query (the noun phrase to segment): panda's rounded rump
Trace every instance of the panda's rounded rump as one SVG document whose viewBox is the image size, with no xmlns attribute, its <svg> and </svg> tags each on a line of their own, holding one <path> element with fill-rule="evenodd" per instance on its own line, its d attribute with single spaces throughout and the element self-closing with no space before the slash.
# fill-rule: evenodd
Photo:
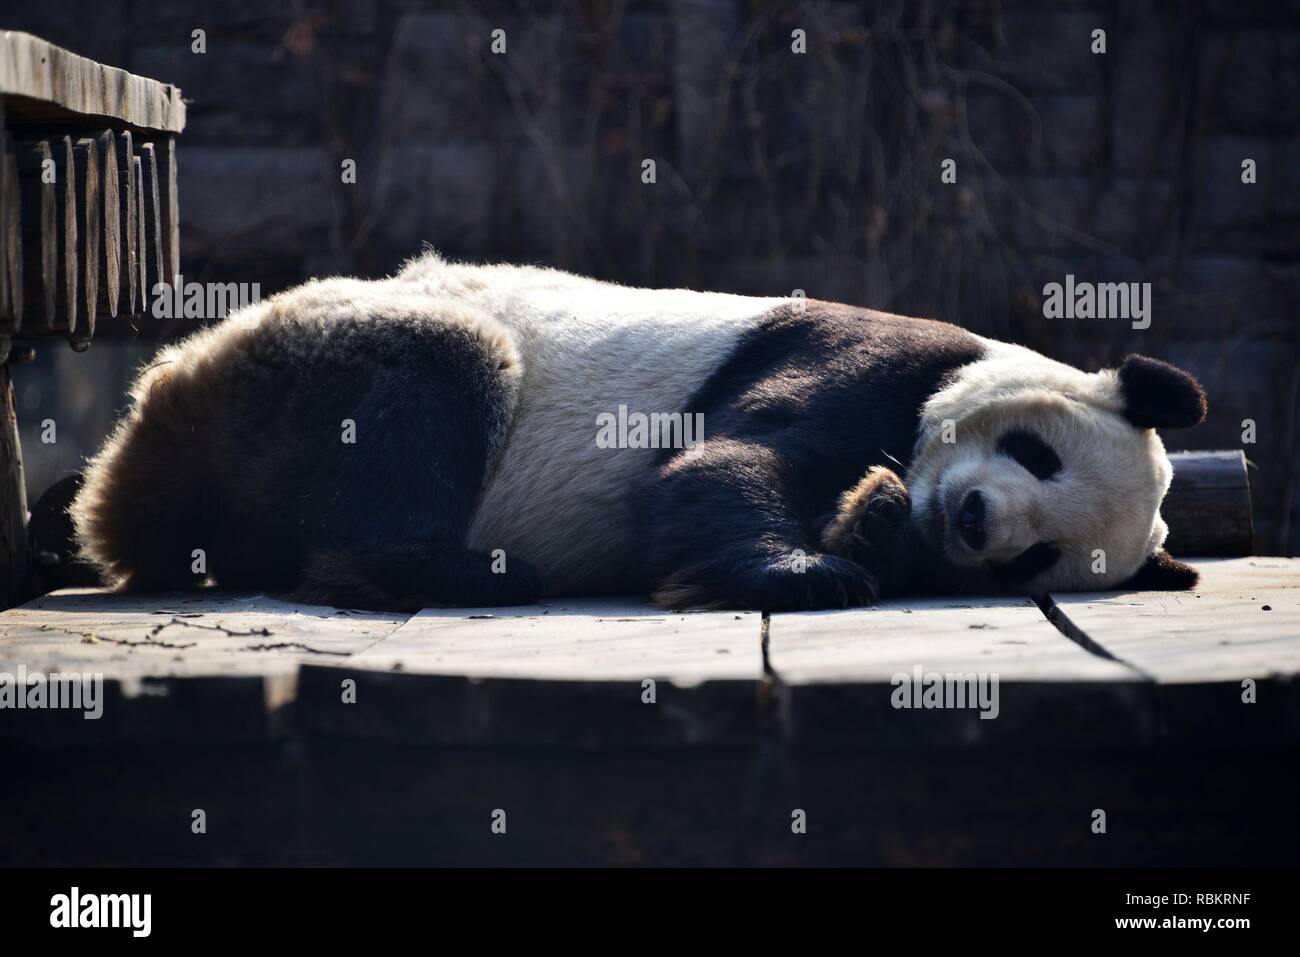
<svg viewBox="0 0 1300 957">
<path fill-rule="evenodd" d="M 421 536 L 443 540 L 462 538 L 476 497 L 507 433 L 517 399 L 522 363 L 508 330 L 468 304 L 410 297 L 370 285 L 365 295 L 347 295 L 349 279 L 337 288 L 318 282 L 245 309 L 219 325 L 165 350 L 137 380 L 132 408 L 87 469 L 85 486 L 71 509 L 82 550 L 110 580 L 135 588 L 184 587 L 209 576 L 225 586 L 287 587 L 314 548 Z"/>
</svg>

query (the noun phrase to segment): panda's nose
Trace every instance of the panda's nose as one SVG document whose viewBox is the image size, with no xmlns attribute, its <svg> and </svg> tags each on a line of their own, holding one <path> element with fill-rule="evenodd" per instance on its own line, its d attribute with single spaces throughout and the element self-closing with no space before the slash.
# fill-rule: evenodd
<svg viewBox="0 0 1300 957">
<path fill-rule="evenodd" d="M 958 531 L 965 543 L 974 551 L 979 551 L 984 547 L 986 540 L 984 525 L 985 519 L 985 507 L 983 498 L 979 490 L 972 490 L 963 500 L 957 521 Z"/>
</svg>

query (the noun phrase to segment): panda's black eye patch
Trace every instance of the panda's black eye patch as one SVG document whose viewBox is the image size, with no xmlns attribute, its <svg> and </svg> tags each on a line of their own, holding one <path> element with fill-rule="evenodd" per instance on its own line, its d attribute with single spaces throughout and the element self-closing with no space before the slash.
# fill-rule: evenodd
<svg viewBox="0 0 1300 957">
<path fill-rule="evenodd" d="M 1006 585 L 1014 585 L 1027 581 L 1051 568 L 1060 559 L 1060 549 L 1052 543 L 1038 543 L 1027 549 L 1009 563 L 997 567 L 994 571 L 997 578 Z"/>
<path fill-rule="evenodd" d="M 1040 480 L 1048 480 L 1062 469 L 1061 460 L 1051 448 L 1036 436 L 1025 430 L 1015 429 L 1004 434 L 997 443 L 998 452 L 1011 458 Z"/>
</svg>

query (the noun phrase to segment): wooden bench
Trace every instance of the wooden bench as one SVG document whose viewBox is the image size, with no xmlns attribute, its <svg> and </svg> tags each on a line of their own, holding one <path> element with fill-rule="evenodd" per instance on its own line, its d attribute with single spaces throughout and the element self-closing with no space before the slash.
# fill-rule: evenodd
<svg viewBox="0 0 1300 957">
<path fill-rule="evenodd" d="M 12 387 L 11 364 L 31 360 L 33 340 L 64 336 L 77 352 L 88 348 L 100 319 L 126 320 L 147 314 L 154 284 L 174 281 L 179 272 L 179 213 L 175 140 L 185 126 L 185 106 L 178 88 L 92 61 L 25 33 L 0 30 L 0 609 L 32 596 L 26 527 L 27 507 Z"/>
</svg>

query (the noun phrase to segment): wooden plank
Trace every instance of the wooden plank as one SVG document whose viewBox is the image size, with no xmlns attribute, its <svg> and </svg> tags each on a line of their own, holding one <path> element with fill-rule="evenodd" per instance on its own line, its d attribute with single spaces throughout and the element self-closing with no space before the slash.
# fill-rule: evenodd
<svg viewBox="0 0 1300 957">
<path fill-rule="evenodd" d="M 768 658 L 779 687 L 781 731 L 796 748 L 1028 747 L 1097 744 L 1116 739 L 1143 740 L 1149 735 L 1147 682 L 1132 669 L 1089 653 L 1059 633 L 1028 599 L 963 598 L 890 602 L 872 609 L 774 614 L 769 623 Z M 997 680 L 996 707 L 896 707 L 896 700 L 916 703 L 908 689 L 930 682 L 934 675 L 986 675 L 983 685 L 991 695 L 993 675 Z M 996 718 L 980 718 L 981 710 L 996 714 Z"/>
<path fill-rule="evenodd" d="M 335 660 L 360 652 L 406 621 L 406 615 L 357 612 L 219 592 L 132 595 L 89 589 L 56 592 L 0 614 L 0 672 L 63 673 L 101 674 L 109 690 L 102 720 L 90 721 L 54 712 L 24 712 L 26 719 L 0 721 L 0 734 L 25 739 L 56 734 L 73 741 L 221 735 L 224 721 L 244 733 L 260 728 L 284 730 L 275 713 L 292 703 L 298 663 L 316 658 Z M 212 713 L 196 715 L 206 701 Z"/>
<path fill-rule="evenodd" d="M 1245 454 L 1239 449 L 1228 451 L 1188 451 L 1172 453 L 1170 458 L 1174 468 L 1173 482 L 1161 508 L 1162 513 L 1171 528 L 1166 548 L 1178 556 L 1250 556 L 1254 550 L 1251 495 Z"/>
<path fill-rule="evenodd" d="M 27 291 L 24 324 L 28 331 L 38 328 L 51 330 L 55 327 L 60 279 L 59 233 L 57 213 L 56 183 L 44 175 L 46 169 L 52 169 L 53 155 L 48 140 L 21 144 L 18 155 L 18 168 L 23 206 L 23 232 L 22 241 L 29 251 L 24 261 L 24 284 Z"/>
<path fill-rule="evenodd" d="M 185 126 L 185 106 L 179 88 L 87 59 L 32 35 L 17 31 L 0 31 L 0 93 L 10 100 L 10 119 L 26 122 L 64 122 L 81 117 L 111 118 L 138 128 L 179 133 Z"/>
<path fill-rule="evenodd" d="M 1053 595 L 1053 614 L 1063 627 L 1105 652 L 1116 656 L 1154 679 L 1155 730 L 1160 744 L 1184 749 L 1296 747 L 1300 737 L 1300 560 L 1257 557 L 1232 559 L 1210 559 L 1194 562 L 1203 575 L 1197 591 Z"/>
<path fill-rule="evenodd" d="M 82 137 L 73 145 L 76 156 L 78 219 L 77 259 L 81 275 L 80 283 L 79 322 L 69 329 L 69 341 L 75 351 L 85 351 L 93 337 L 99 298 L 99 284 L 102 226 L 100 179 L 100 165 L 96 140 Z"/>
<path fill-rule="evenodd" d="M 1300 560 L 1265 557 L 1199 560 L 1195 563 L 1202 576 L 1197 590 L 1186 592 L 1055 594 L 1053 600 L 1060 614 L 1075 628 L 1102 647 L 1162 683 L 1213 682 L 1300 676 Z"/>
<path fill-rule="evenodd" d="M 125 307 L 128 315 L 136 315 L 139 294 L 138 249 L 140 223 L 137 203 L 136 166 L 134 160 L 133 134 L 126 130 L 117 139 L 117 164 L 119 172 L 120 217 L 123 237 L 120 262 L 122 273 L 118 287 L 126 291 Z"/>
<path fill-rule="evenodd" d="M 100 182 L 102 217 L 102 255 L 98 260 L 98 283 L 99 295 L 96 305 L 97 314 L 105 313 L 114 318 L 118 315 L 122 269 L 121 201 L 119 195 L 120 178 L 117 163 L 118 146 L 116 133 L 106 129 L 96 137 L 96 152 L 100 168 Z"/>
<path fill-rule="evenodd" d="M 362 654 L 341 663 L 306 662 L 300 676 L 299 714 L 305 725 L 315 732 L 442 744 L 502 747 L 615 748 L 668 746 L 726 748 L 753 742 L 756 732 L 756 702 L 762 678 L 761 615 L 744 612 L 676 614 L 630 600 L 577 600 L 523 608 L 426 610 Z M 342 681 L 356 681 L 356 704 L 341 702 Z"/>
</svg>

